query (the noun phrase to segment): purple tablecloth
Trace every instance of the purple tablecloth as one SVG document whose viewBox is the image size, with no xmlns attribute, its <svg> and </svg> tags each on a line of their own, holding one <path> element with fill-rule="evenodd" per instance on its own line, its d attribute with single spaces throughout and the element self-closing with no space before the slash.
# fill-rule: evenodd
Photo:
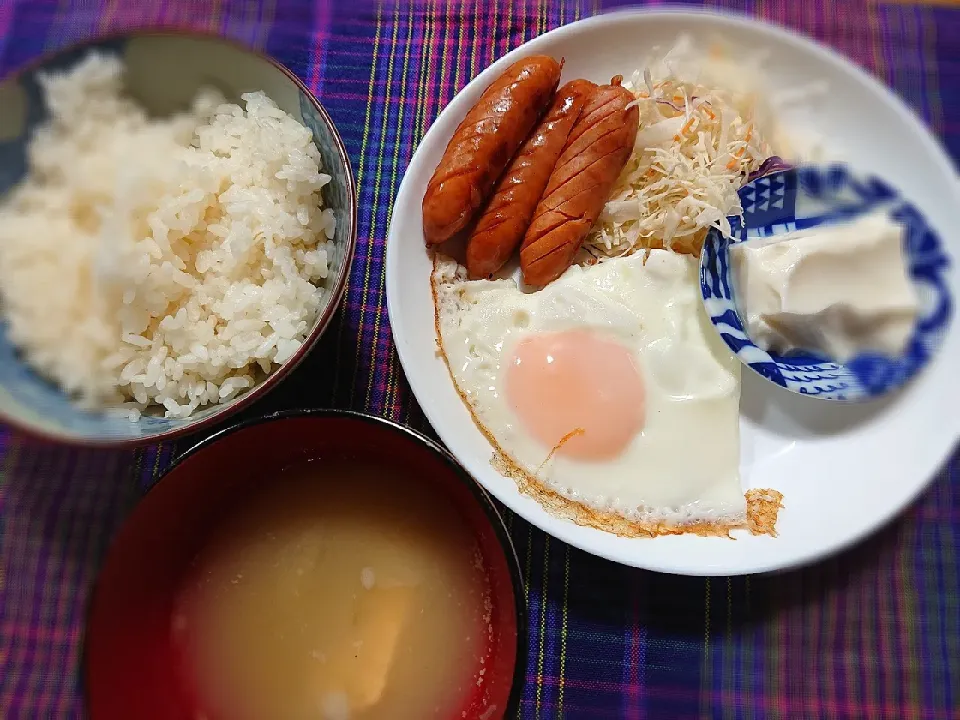
<svg viewBox="0 0 960 720">
<path fill-rule="evenodd" d="M 867 542 L 826 562 L 800 571 L 766 577 L 691 579 L 631 570 L 587 556 L 510 517 L 511 527 L 528 580 L 530 660 L 521 712 L 524 718 L 888 718 L 892 720 L 960 718 L 960 508 L 955 461 L 906 514 Z M 465 83 L 496 57 L 539 33 L 601 10 L 599 3 L 544 0 L 494 3 L 423 0 L 378 8 L 363 1 L 227 0 L 134 3 L 117 0 L 0 0 L 0 71 L 6 73 L 43 52 L 95 34 L 143 25 L 177 25 L 222 33 L 272 53 L 302 77 L 327 105 L 348 146 L 360 187 L 359 245 L 347 297 L 335 324 L 302 369 L 259 407 L 332 406 L 367 410 L 428 430 L 411 396 L 394 351 L 385 311 L 383 254 L 392 201 L 413 150 L 436 114 Z M 125 452 L 74 450 L 34 443 L 8 430 L 0 430 L 0 599 L 0 718 L 64 718 L 82 716 L 80 665 L 86 606 L 94 578 L 110 539 L 138 497 L 189 441 Z M 750 13 L 815 36 L 836 48 L 895 88 L 941 137 L 955 158 L 960 156 L 960 9 L 824 0 L 708 3 Z"/>
</svg>

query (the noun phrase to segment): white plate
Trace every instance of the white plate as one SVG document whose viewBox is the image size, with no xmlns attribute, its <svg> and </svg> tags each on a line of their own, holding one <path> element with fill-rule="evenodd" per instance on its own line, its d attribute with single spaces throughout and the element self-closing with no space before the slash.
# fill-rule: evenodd
<svg viewBox="0 0 960 720">
<path fill-rule="evenodd" d="M 482 485 L 512 510 L 548 533 L 586 551 L 628 565 L 681 574 L 716 575 L 769 571 L 805 563 L 839 550 L 887 522 L 923 490 L 947 458 L 960 435 L 960 368 L 960 326 L 954 321 L 940 355 L 903 393 L 880 404 L 843 407 L 786 393 L 745 371 L 741 405 L 741 468 L 745 488 L 773 487 L 786 495 L 775 538 L 738 533 L 736 541 L 687 535 L 631 540 L 554 517 L 490 466 L 491 447 L 472 422 L 437 352 L 429 280 L 431 265 L 423 242 L 421 201 L 428 181 L 454 129 L 484 88 L 510 64 L 525 55 L 543 53 L 565 58 L 564 78 L 583 77 L 597 81 L 633 71 L 653 45 L 668 46 L 682 32 L 702 40 L 721 36 L 743 48 L 771 51 L 766 68 L 774 87 L 793 87 L 824 79 L 831 90 L 815 116 L 831 156 L 848 160 L 862 170 L 888 178 L 926 214 L 955 260 L 949 279 L 954 298 L 960 298 L 960 237 L 956 222 L 960 188 L 950 162 L 934 138 L 891 92 L 833 52 L 782 30 L 741 18 L 686 11 L 630 11 L 591 18 L 554 30 L 516 49 L 485 70 L 450 103 L 427 133 L 408 169 L 395 204 L 387 249 L 387 302 L 397 350 L 417 400 L 444 443 Z"/>
</svg>

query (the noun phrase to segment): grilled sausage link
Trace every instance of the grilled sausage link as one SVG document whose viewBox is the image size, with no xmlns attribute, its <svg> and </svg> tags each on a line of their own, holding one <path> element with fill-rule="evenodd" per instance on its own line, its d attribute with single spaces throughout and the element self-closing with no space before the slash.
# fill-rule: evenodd
<svg viewBox="0 0 960 720">
<path fill-rule="evenodd" d="M 573 80 L 560 88 L 545 116 L 523 144 L 503 175 L 497 183 L 492 199 L 480 217 L 467 242 L 466 265 L 471 279 L 488 278 L 503 266 L 520 243 L 573 127 L 591 93 L 597 88 L 595 84 L 585 80 Z"/>
<path fill-rule="evenodd" d="M 620 174 L 632 153 L 639 125 L 639 112 L 637 106 L 630 106 L 634 99 L 631 93 L 620 86 L 621 77 L 617 76 L 607 85 L 598 87 L 589 99 L 571 133 L 523 240 L 520 256 L 524 282 L 534 286 L 543 286 L 555 279 L 569 267 L 587 234 L 599 216 Z"/>
<path fill-rule="evenodd" d="M 423 201 L 423 231 L 428 246 L 444 242 L 466 226 L 489 195 L 493 185 L 517 149 L 530 132 L 552 97 L 559 82 L 561 64 L 549 56 L 532 56 L 514 63 L 488 87 L 455 131 L 428 185 Z"/>
</svg>

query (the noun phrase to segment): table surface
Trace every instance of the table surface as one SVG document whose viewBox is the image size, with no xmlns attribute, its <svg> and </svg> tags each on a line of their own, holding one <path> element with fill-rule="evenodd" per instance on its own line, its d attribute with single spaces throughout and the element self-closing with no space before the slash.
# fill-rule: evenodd
<svg viewBox="0 0 960 720">
<path fill-rule="evenodd" d="M 628 569 L 589 556 L 548 537 L 507 513 L 527 579 L 530 660 L 520 715 L 524 718 L 960 718 L 960 489 L 956 459 L 902 518 L 862 544 L 817 566 L 779 575 L 704 579 L 675 577 Z M 464 84 L 495 58 L 540 33 L 605 9 L 606 2 L 421 0 L 377 7 L 366 0 L 216 0 L 123 2 L 119 0 L 0 0 L 0 74 L 47 51 L 95 34 L 138 26 L 164 24 L 218 32 L 267 51 L 292 68 L 326 104 L 346 142 L 359 183 L 359 243 L 347 296 L 334 324 L 303 367 L 253 412 L 297 405 L 346 407 L 376 413 L 431 432 L 410 394 L 394 350 L 384 302 L 384 247 L 393 199 L 409 158 L 434 117 Z M 82 690 L 79 672 L 85 610 L 97 568 L 115 531 L 133 505 L 189 440 L 129 451 L 77 450 L 41 445 L 0 427 L 0 718 L 82 717 Z M 955 159 L 960 157 L 960 11 L 942 3 L 758 0 L 706 3 L 753 14 L 822 39 L 892 86 L 938 134 Z"/>
</svg>

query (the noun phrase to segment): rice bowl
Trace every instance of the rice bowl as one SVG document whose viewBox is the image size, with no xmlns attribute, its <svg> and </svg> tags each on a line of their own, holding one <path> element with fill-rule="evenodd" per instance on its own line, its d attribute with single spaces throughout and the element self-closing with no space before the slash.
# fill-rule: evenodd
<svg viewBox="0 0 960 720">
<path fill-rule="evenodd" d="M 101 40 L 51 58 L 0 88 L 22 103 L 43 102 L 41 113 L 29 112 L 31 127 L 18 127 L 23 170 L 14 187 L 6 177 L 0 185 L 0 296 L 3 302 L 0 347 L 6 371 L 0 374 L 0 412 L 17 424 L 59 438 L 98 442 L 144 441 L 219 417 L 227 406 L 245 405 L 298 363 L 327 324 L 343 291 L 355 241 L 353 182 L 343 145 L 318 102 L 284 68 L 222 40 L 164 33 Z M 8 113 L 0 113 L 0 134 L 11 136 Z"/>
</svg>

